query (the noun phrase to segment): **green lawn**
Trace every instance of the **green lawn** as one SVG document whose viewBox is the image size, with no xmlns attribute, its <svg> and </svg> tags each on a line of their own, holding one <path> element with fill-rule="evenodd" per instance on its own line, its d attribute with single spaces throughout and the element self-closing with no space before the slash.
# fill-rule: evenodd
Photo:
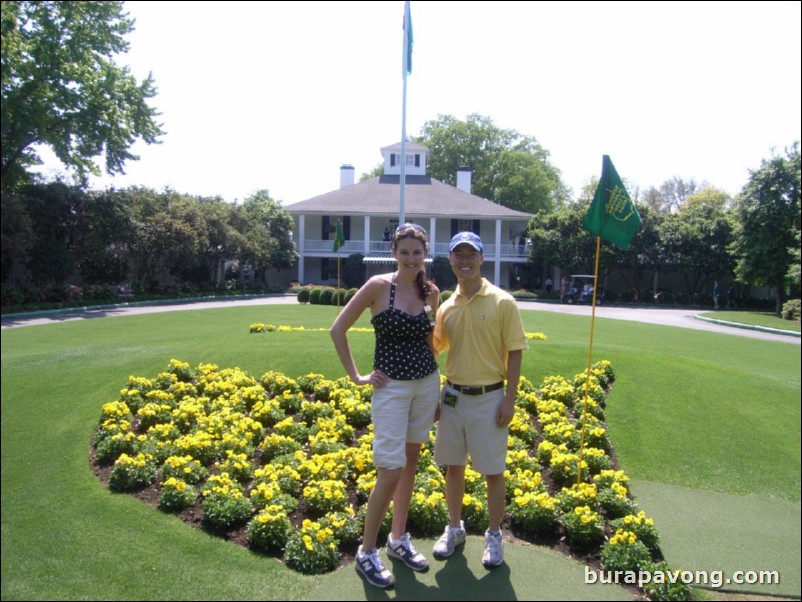
<svg viewBox="0 0 802 602">
<path fill-rule="evenodd" d="M 700 314 L 703 317 L 740 324 L 763 327 L 800 333 L 802 329 L 799 321 L 786 320 L 778 317 L 772 312 L 738 311 L 719 311 Z"/>
<path fill-rule="evenodd" d="M 294 377 L 316 371 L 334 379 L 343 374 L 327 332 L 248 333 L 253 322 L 328 328 L 335 316 L 335 307 L 277 305 L 177 312 L 76 321 L 6 330 L 2 332 L 2 599 L 305 599 L 324 584 L 326 577 L 305 577 L 284 568 L 279 562 L 224 543 L 126 495 L 113 495 L 92 475 L 88 460 L 89 441 L 103 403 L 114 400 L 130 375 L 151 377 L 166 368 L 170 359 L 242 368 L 256 376 L 273 369 Z M 631 478 L 728 493 L 770 496 L 798 502 L 800 498 L 800 355 L 799 346 L 685 329 L 599 319 L 596 326 L 593 360 L 610 359 L 618 375 L 607 412 L 612 441 L 622 467 Z M 589 321 L 583 317 L 524 311 L 526 331 L 546 333 L 548 341 L 533 341 L 524 356 L 524 375 L 537 384 L 547 375 L 572 376 L 586 368 Z M 350 338 L 358 366 L 369 369 L 374 339 L 371 333 L 353 333 Z M 365 318 L 357 326 L 370 326 Z"/>
</svg>

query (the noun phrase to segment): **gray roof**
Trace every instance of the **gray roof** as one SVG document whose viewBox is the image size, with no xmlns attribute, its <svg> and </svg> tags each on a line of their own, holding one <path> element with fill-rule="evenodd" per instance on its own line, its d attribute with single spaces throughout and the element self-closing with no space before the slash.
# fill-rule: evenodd
<svg viewBox="0 0 802 602">
<path fill-rule="evenodd" d="M 423 146 L 410 140 L 408 140 L 406 144 L 406 152 L 416 152 L 429 151 L 428 147 Z M 398 142 L 391 145 L 389 145 L 380 149 L 381 151 L 392 150 L 401 150 L 401 142 Z"/>
<path fill-rule="evenodd" d="M 413 176 L 407 175 L 405 189 L 405 215 L 442 216 L 478 219 L 482 218 L 528 220 L 531 214 L 508 208 L 478 196 L 466 192 L 428 176 Z M 384 175 L 289 205 L 284 207 L 292 214 L 343 214 L 398 215 L 400 202 L 400 175 Z"/>
</svg>

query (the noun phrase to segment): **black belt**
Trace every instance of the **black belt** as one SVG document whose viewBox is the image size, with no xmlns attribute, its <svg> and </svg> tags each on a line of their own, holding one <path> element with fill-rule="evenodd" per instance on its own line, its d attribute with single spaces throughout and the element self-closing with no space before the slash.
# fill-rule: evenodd
<svg viewBox="0 0 802 602">
<path fill-rule="evenodd" d="M 450 386 L 461 393 L 468 395 L 480 395 L 501 389 L 504 385 L 503 381 L 494 384 L 483 386 L 466 386 L 455 384 L 449 381 L 447 381 Z"/>
</svg>

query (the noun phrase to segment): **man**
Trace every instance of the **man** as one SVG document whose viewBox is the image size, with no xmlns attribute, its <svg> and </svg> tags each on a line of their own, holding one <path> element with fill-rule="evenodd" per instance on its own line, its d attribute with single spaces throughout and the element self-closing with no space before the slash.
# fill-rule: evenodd
<svg viewBox="0 0 802 602">
<path fill-rule="evenodd" d="M 435 462 L 447 465 L 446 488 L 449 522 L 433 550 L 434 558 L 447 559 L 465 540 L 464 524 L 461 519 L 467 459 L 471 457 L 473 468 L 486 476 L 489 520 L 482 560 L 488 569 L 503 563 L 503 543 L 500 523 L 505 510 L 506 496 L 504 475 L 509 425 L 513 417 L 523 350 L 528 348 L 520 314 L 514 297 L 482 278 L 483 245 L 479 236 L 471 232 L 460 232 L 451 239 L 448 259 L 458 281 L 456 292 L 438 309 L 434 335 L 435 350 L 439 353 L 449 349 L 446 365 L 447 381 L 441 392 L 440 416 L 435 447 Z"/>
</svg>

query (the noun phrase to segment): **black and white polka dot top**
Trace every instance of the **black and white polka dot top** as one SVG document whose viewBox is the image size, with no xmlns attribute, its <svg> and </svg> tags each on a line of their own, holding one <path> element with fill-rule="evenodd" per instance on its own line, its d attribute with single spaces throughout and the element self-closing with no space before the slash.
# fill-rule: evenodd
<svg viewBox="0 0 802 602">
<path fill-rule="evenodd" d="M 420 379 L 433 373 L 438 367 L 427 339 L 433 328 L 425 312 L 414 316 L 394 307 L 396 284 L 394 275 L 391 283 L 389 308 L 374 316 L 371 321 L 374 327 L 376 339 L 374 362 L 374 369 L 380 370 L 392 379 L 399 380 L 409 380 Z"/>
</svg>

